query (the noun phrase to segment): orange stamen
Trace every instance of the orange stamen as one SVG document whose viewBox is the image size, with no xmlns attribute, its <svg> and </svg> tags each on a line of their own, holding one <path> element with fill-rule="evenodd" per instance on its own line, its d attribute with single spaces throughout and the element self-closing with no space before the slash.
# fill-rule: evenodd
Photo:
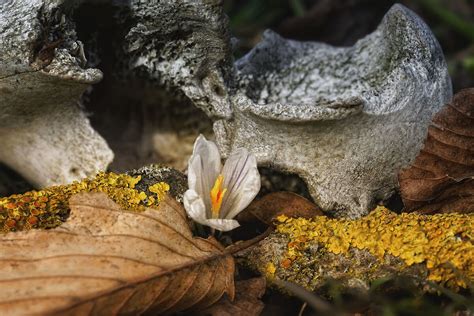
<svg viewBox="0 0 474 316">
<path fill-rule="evenodd" d="M 211 206 L 212 218 L 219 218 L 219 215 L 223 199 L 224 196 L 227 190 L 226 188 L 222 190 L 222 186 L 224 178 L 223 175 L 219 175 L 216 180 L 210 192 L 211 202 Z"/>
</svg>

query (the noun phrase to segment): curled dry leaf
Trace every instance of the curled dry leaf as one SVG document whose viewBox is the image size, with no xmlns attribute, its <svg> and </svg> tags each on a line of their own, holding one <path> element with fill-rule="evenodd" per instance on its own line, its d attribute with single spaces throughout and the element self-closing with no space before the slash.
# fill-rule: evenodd
<svg viewBox="0 0 474 316">
<path fill-rule="evenodd" d="M 400 190 L 406 211 L 420 211 L 426 213 L 453 212 L 469 213 L 474 211 L 474 88 L 463 90 L 455 95 L 451 103 L 445 105 L 441 111 L 435 115 L 428 130 L 428 134 L 424 147 L 420 152 L 411 166 L 399 173 Z"/>
<path fill-rule="evenodd" d="M 71 215 L 67 222 L 52 230 L 34 230 L 3 235 L 0 239 L 0 315 L 40 314 L 89 315 L 139 314 L 143 313 L 166 314 L 190 308 L 204 308 L 216 302 L 226 293 L 233 299 L 234 293 L 234 262 L 232 257 L 223 253 L 222 248 L 214 239 L 193 238 L 182 207 L 172 199 L 164 200 L 157 209 L 147 209 L 142 212 L 131 212 L 122 210 L 103 193 L 88 193 L 74 196 L 70 199 Z"/>
<path fill-rule="evenodd" d="M 323 214 L 319 207 L 314 203 L 299 195 L 291 192 L 275 192 L 266 195 L 260 199 L 254 201 L 241 213 L 237 217 L 237 221 L 247 222 L 251 221 L 255 218 L 266 224 L 271 225 L 274 219 L 279 215 L 285 214 L 288 217 L 297 217 L 312 218 Z"/>
<path fill-rule="evenodd" d="M 232 303 L 228 298 L 224 297 L 218 302 L 210 307 L 202 311 L 199 315 L 218 316 L 256 316 L 260 315 L 264 307 L 264 303 L 259 299 L 265 294 L 266 286 L 266 279 L 263 277 L 257 277 L 252 279 L 237 281 L 236 284 L 236 292 L 235 299 Z"/>
</svg>

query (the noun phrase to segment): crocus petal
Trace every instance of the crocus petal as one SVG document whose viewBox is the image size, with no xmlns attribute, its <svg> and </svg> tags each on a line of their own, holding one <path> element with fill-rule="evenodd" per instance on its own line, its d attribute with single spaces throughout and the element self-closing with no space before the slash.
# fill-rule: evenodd
<svg viewBox="0 0 474 316">
<path fill-rule="evenodd" d="M 205 206 L 203 201 L 196 191 L 192 190 L 187 190 L 183 197 L 184 206 L 188 216 L 196 222 L 213 228 L 222 231 L 228 231 L 234 229 L 240 225 L 236 220 L 226 219 L 211 219 L 207 218 Z"/>
<path fill-rule="evenodd" d="M 207 141 L 203 135 L 200 135 L 196 140 L 194 146 L 193 153 L 189 161 L 188 172 L 188 183 L 189 189 L 196 191 L 201 197 L 209 213 L 211 206 L 210 195 L 210 191 L 214 183 L 222 168 L 221 159 L 218 149 L 215 143 L 211 141 Z"/>
<path fill-rule="evenodd" d="M 222 173 L 224 177 L 224 187 L 227 188 L 227 192 L 222 203 L 221 214 L 222 218 L 230 219 L 234 217 L 247 206 L 256 196 L 260 189 L 260 176 L 257 167 L 256 157 L 243 148 L 239 148 L 231 153 L 224 166 Z"/>
<path fill-rule="evenodd" d="M 206 208 L 203 200 L 196 191 L 192 190 L 187 190 L 183 197 L 183 201 L 185 209 L 189 217 L 190 217 L 195 221 L 206 226 L 207 224 Z"/>
<path fill-rule="evenodd" d="M 229 231 L 234 229 L 240 226 L 240 225 L 237 220 L 229 219 L 207 219 L 205 224 L 204 222 L 203 224 L 213 228 L 220 231 Z"/>
</svg>

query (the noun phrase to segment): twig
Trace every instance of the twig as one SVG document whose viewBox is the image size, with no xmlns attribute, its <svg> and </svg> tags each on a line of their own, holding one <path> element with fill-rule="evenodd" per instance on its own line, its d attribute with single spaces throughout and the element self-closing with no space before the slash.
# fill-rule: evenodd
<svg viewBox="0 0 474 316">
<path fill-rule="evenodd" d="M 242 242 L 238 242 L 227 247 L 224 251 L 224 253 L 234 255 L 241 251 L 245 250 L 256 244 L 268 236 L 273 230 L 273 228 L 269 227 L 265 232 L 258 236 L 249 240 L 244 241 Z"/>
<path fill-rule="evenodd" d="M 343 313 L 339 312 L 333 308 L 330 304 L 323 300 L 304 288 L 296 284 L 290 282 L 279 280 L 273 280 L 279 286 L 286 289 L 294 295 L 306 303 L 311 306 L 312 309 L 322 315 L 344 315 Z M 300 315 L 302 312 L 300 310 Z"/>
<path fill-rule="evenodd" d="M 298 316 L 303 316 L 303 314 L 306 308 L 307 304 L 307 302 L 304 302 L 302 305 L 298 314 Z"/>
</svg>

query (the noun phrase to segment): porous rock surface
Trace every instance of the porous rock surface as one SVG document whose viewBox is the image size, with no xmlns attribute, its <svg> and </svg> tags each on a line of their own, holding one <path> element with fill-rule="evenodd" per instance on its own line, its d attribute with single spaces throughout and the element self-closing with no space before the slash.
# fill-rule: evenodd
<svg viewBox="0 0 474 316">
<path fill-rule="evenodd" d="M 386 199 L 394 192 L 397 185 L 397 172 L 412 161 L 420 149 L 431 117 L 452 97 L 451 84 L 442 50 L 427 25 L 413 12 L 401 5 L 393 5 L 375 31 L 360 40 L 353 47 L 335 47 L 321 43 L 287 40 L 270 31 L 265 33 L 261 42 L 245 56 L 233 64 L 229 63 L 231 46 L 228 36 L 227 22 L 218 1 L 162 1 L 158 4 L 141 6 L 136 15 L 139 20 L 128 37 L 141 54 L 134 65 L 152 77 L 179 88 L 214 120 L 214 129 L 220 149 L 227 156 L 234 148 L 245 147 L 256 154 L 259 164 L 299 175 L 308 185 L 311 195 L 321 207 L 337 216 L 354 218 L 368 213 L 378 201 Z M 171 18 L 166 12 L 176 12 Z"/>
<path fill-rule="evenodd" d="M 234 148 L 244 146 L 257 155 L 259 163 L 299 174 L 307 183 L 313 197 L 321 207 L 337 216 L 358 217 L 370 211 L 378 201 L 386 199 L 393 193 L 397 183 L 396 176 L 401 167 L 408 165 L 420 150 L 431 118 L 452 96 L 451 82 L 441 48 L 426 24 L 411 11 L 398 4 L 389 10 L 376 30 L 350 47 L 338 48 L 321 43 L 286 40 L 267 30 L 262 41 L 248 55 L 237 61 L 236 89 L 232 91 L 233 119 L 216 121 L 214 127 L 221 149 L 228 153 Z"/>
<path fill-rule="evenodd" d="M 18 172 L 33 184 L 40 187 L 70 182 L 94 174 L 98 171 L 105 169 L 112 159 L 113 154 L 104 140 L 89 124 L 89 120 L 79 104 L 80 96 L 90 85 L 99 81 L 103 74 L 97 69 L 84 69 L 85 61 L 82 43 L 76 39 L 73 25 L 65 14 L 67 9 L 66 1 L 40 0 L 4 0 L 0 7 L 0 161 Z"/>
</svg>

